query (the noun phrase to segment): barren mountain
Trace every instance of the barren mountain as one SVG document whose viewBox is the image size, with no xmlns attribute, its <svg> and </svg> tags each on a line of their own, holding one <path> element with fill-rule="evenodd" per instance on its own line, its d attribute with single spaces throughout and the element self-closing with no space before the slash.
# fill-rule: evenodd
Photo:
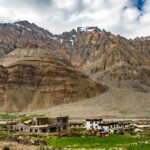
<svg viewBox="0 0 150 150">
<path fill-rule="evenodd" d="M 72 101 L 80 100 L 98 95 L 106 91 L 108 88 L 91 80 L 85 75 L 75 70 L 75 69 L 71 64 L 68 58 L 67 52 L 61 43 L 55 39 L 51 33 L 30 23 L 26 21 L 22 21 L 11 24 L 1 24 L 0 27 L 0 42 L 1 52 L 0 65 L 1 63 L 0 72 L 0 111 L 17 111 L 43 108 L 50 107 L 64 103 L 74 102 Z"/>
<path fill-rule="evenodd" d="M 80 27 L 76 30 L 65 32 L 59 35 L 54 35 L 48 31 L 26 21 L 23 21 L 10 24 L 0 24 L 0 91 L 0 111 L 23 111 L 35 109 L 45 109 L 38 111 L 42 113 L 50 113 L 55 115 L 62 114 L 69 115 L 76 117 L 83 116 L 81 117 L 96 116 L 116 116 L 121 117 L 125 116 L 136 117 L 149 117 L 150 93 L 150 37 L 144 37 L 132 39 L 127 39 L 119 35 L 115 35 L 95 27 Z"/>
</svg>

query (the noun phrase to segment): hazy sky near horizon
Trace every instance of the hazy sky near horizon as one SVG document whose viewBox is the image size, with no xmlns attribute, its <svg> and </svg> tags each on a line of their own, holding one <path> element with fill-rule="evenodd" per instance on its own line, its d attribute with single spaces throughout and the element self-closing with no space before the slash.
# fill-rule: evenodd
<svg viewBox="0 0 150 150">
<path fill-rule="evenodd" d="M 120 34 L 128 38 L 133 38 L 137 36 L 146 36 L 150 35 L 150 0 L 0 0 L 0 22 L 10 22 L 18 20 L 18 19 L 23 20 L 27 20 L 38 25 L 47 29 L 53 33 L 61 33 L 65 31 L 68 31 L 79 26 L 97 26 L 101 29 L 106 29 L 104 30 L 110 31 L 115 34 Z"/>
</svg>

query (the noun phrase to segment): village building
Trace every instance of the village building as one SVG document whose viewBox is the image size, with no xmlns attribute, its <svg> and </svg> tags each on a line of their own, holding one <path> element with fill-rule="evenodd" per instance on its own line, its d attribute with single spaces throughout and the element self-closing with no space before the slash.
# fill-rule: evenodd
<svg viewBox="0 0 150 150">
<path fill-rule="evenodd" d="M 124 128 L 129 128 L 130 127 L 130 123 L 125 122 L 121 121 L 119 123 L 118 121 L 118 126 L 121 128 L 126 129 Z"/>
<path fill-rule="evenodd" d="M 40 133 L 52 132 L 53 131 L 53 127 L 54 126 L 46 125 L 32 126 L 30 126 L 22 124 L 19 124 L 15 125 L 9 125 L 8 128 L 15 131 L 22 132 L 26 132 L 33 133 L 31 132 Z M 56 129 L 56 127 L 54 127 L 55 128 L 54 132 Z"/>
<path fill-rule="evenodd" d="M 95 129 L 99 129 L 99 124 L 102 123 L 103 120 L 100 118 L 96 118 L 94 119 L 86 119 L 86 123 L 85 126 L 87 130 Z"/>
<path fill-rule="evenodd" d="M 135 128 L 142 129 L 150 129 L 150 124 L 140 123 L 137 123 L 133 124 L 134 129 Z"/>
<path fill-rule="evenodd" d="M 50 124 L 50 118 L 46 117 L 42 117 L 38 118 L 34 117 L 36 118 L 33 118 L 32 123 L 32 125 L 45 125 Z"/>
<path fill-rule="evenodd" d="M 84 122 L 70 122 L 69 125 L 70 130 L 71 129 L 78 128 L 85 128 L 85 126 Z"/>
<path fill-rule="evenodd" d="M 47 118 L 49 117 L 38 118 L 34 118 L 31 120 L 24 121 L 24 123 L 16 124 L 14 125 L 10 124 L 6 127 L 8 127 L 8 129 L 21 132 L 26 132 L 33 133 L 31 132 L 38 133 L 45 133 L 58 131 L 62 131 L 67 130 L 68 126 L 68 118 L 69 120 L 68 116 L 63 116 L 65 117 Z"/>
<path fill-rule="evenodd" d="M 57 131 L 62 131 L 67 130 L 67 129 L 69 125 L 68 121 L 69 123 L 69 117 L 67 116 L 63 117 L 57 117 L 56 120 L 56 125 Z"/>
<path fill-rule="evenodd" d="M 102 122 L 101 124 L 100 122 L 98 126 L 100 130 L 109 131 L 113 129 L 115 129 L 119 128 L 118 123 L 119 122 Z"/>
<path fill-rule="evenodd" d="M 86 119 L 86 124 L 85 126 L 87 130 L 97 130 L 107 132 L 116 133 L 121 131 L 119 130 L 122 130 L 125 125 L 126 124 L 120 124 L 117 122 L 104 122 L 101 118 L 97 118 L 95 119 Z"/>
<path fill-rule="evenodd" d="M 99 130 L 112 133 L 119 133 L 123 128 L 120 126 L 119 126 L 118 122 L 103 122 L 99 124 Z"/>
</svg>

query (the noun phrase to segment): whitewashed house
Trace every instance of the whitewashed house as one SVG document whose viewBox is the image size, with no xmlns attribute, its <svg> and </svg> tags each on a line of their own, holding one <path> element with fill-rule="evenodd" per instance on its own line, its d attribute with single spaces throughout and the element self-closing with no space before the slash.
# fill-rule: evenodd
<svg viewBox="0 0 150 150">
<path fill-rule="evenodd" d="M 103 122 L 99 124 L 99 129 L 104 131 L 111 132 L 111 133 L 116 132 L 114 131 L 120 129 L 118 122 Z"/>
<path fill-rule="evenodd" d="M 99 124 L 102 123 L 102 119 L 100 118 L 96 118 L 94 119 L 86 119 L 86 123 L 85 126 L 87 130 L 94 129 L 94 130 L 99 129 L 100 129 Z"/>
<path fill-rule="evenodd" d="M 108 132 L 114 133 L 123 128 L 120 126 L 119 126 L 118 122 L 105 122 L 101 119 L 97 118 L 95 119 L 86 119 L 86 125 L 85 126 L 87 130 L 100 130 Z"/>
</svg>

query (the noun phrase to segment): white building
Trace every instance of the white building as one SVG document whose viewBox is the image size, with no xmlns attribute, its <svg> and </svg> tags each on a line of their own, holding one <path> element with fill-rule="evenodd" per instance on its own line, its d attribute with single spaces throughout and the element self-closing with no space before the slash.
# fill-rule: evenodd
<svg viewBox="0 0 150 150">
<path fill-rule="evenodd" d="M 123 127 L 119 126 L 118 122 L 105 122 L 101 119 L 86 119 L 86 129 L 89 130 L 100 130 L 108 132 L 112 132 L 112 133 L 116 131 L 117 130 L 122 128 Z"/>
<path fill-rule="evenodd" d="M 115 130 L 120 128 L 118 124 L 118 122 L 103 122 L 99 124 L 99 129 L 100 129 L 104 131 L 113 132 Z"/>
<path fill-rule="evenodd" d="M 102 119 L 101 118 L 98 118 L 94 119 L 86 119 L 86 125 L 85 125 L 87 130 L 94 129 L 100 129 L 99 126 L 100 123 L 102 123 Z"/>
</svg>

